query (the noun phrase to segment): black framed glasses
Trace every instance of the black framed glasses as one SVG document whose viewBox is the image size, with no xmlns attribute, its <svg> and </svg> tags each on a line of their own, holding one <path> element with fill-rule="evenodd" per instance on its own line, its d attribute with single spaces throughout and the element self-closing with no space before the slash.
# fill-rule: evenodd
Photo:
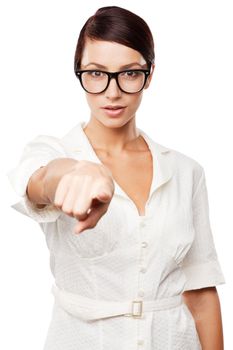
<svg viewBox="0 0 233 350">
<path fill-rule="evenodd" d="M 104 92 L 108 87 L 112 78 L 115 79 L 118 86 L 121 91 L 125 93 L 131 94 L 140 92 L 144 87 L 146 83 L 147 79 L 150 74 L 150 70 L 151 66 L 150 65 L 149 69 L 131 69 L 115 72 L 109 72 L 96 69 L 88 70 L 82 70 L 76 69 L 75 73 L 81 84 L 81 85 L 86 92 L 93 94 L 98 94 Z"/>
</svg>

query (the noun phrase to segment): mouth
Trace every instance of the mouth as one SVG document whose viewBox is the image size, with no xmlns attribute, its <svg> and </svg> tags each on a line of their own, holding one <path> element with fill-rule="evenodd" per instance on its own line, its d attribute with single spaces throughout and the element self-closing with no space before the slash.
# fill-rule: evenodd
<svg viewBox="0 0 233 350">
<path fill-rule="evenodd" d="M 101 108 L 106 112 L 107 115 L 111 117 L 115 117 L 119 115 L 125 110 L 126 106 L 116 105 L 108 105 L 104 107 Z"/>
<path fill-rule="evenodd" d="M 103 107 L 103 109 L 114 110 L 122 109 L 126 107 L 125 106 L 117 105 L 110 105 Z"/>
</svg>

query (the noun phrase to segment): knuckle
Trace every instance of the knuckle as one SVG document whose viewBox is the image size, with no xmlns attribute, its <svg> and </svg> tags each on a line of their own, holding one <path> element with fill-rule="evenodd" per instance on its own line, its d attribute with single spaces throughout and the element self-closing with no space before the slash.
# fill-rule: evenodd
<svg viewBox="0 0 233 350">
<path fill-rule="evenodd" d="M 53 204 L 55 204 L 53 205 L 59 208 L 60 207 L 60 203 L 54 200 Z"/>
<path fill-rule="evenodd" d="M 58 210 L 62 210 L 62 205 L 58 205 L 54 203 L 55 208 L 60 209 Z"/>
<path fill-rule="evenodd" d="M 60 185 L 62 184 L 70 178 L 70 174 L 68 173 L 64 173 L 66 174 L 63 174 L 59 182 L 59 186 Z"/>
<path fill-rule="evenodd" d="M 73 214 L 71 208 L 68 207 L 63 205 L 62 208 L 63 212 L 69 215 L 72 215 Z"/>
<path fill-rule="evenodd" d="M 57 207 L 60 208 L 62 207 L 62 205 L 61 201 L 55 199 L 53 204 Z"/>
<path fill-rule="evenodd" d="M 96 182 L 98 185 L 99 186 L 102 188 L 104 188 L 108 189 L 109 185 L 109 180 L 106 178 L 102 176 L 100 176 L 96 181 Z"/>
<path fill-rule="evenodd" d="M 84 212 L 80 210 L 75 210 L 73 213 L 75 217 L 80 217 L 84 215 Z"/>
</svg>

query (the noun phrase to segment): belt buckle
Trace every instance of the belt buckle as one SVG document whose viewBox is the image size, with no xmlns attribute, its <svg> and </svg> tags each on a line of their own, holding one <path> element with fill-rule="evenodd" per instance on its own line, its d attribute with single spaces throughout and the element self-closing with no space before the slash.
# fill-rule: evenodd
<svg viewBox="0 0 233 350">
<path fill-rule="evenodd" d="M 124 316 L 127 316 L 137 318 L 141 318 L 142 316 L 143 304 L 143 300 L 136 300 L 132 301 L 132 312 L 127 314 L 124 314 Z M 138 304 L 138 308 L 136 308 L 137 309 L 138 309 L 135 313 L 135 306 L 137 304 Z"/>
</svg>

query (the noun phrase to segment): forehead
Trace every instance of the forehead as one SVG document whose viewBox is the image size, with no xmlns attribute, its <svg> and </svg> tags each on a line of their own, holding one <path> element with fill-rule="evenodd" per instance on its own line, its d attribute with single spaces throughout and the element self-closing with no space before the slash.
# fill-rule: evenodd
<svg viewBox="0 0 233 350">
<path fill-rule="evenodd" d="M 85 46 L 83 52 L 82 58 L 81 65 L 82 66 L 86 65 L 92 62 L 98 63 L 111 69 L 117 69 L 122 66 L 136 62 L 142 65 L 146 64 L 146 62 L 142 55 L 138 51 L 121 44 L 114 42 L 87 39 L 85 42 Z"/>
</svg>

